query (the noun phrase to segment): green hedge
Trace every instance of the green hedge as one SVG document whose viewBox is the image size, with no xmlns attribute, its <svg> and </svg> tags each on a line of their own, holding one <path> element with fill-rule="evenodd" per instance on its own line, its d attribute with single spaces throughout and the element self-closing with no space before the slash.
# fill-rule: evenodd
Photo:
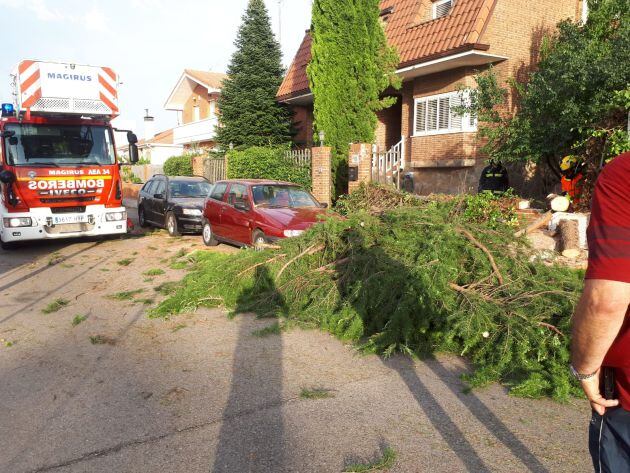
<svg viewBox="0 0 630 473">
<path fill-rule="evenodd" d="M 174 156 L 167 159 L 163 166 L 163 172 L 168 176 L 193 176 L 192 155 L 183 155 L 181 156 Z"/>
<path fill-rule="evenodd" d="M 235 150 L 228 152 L 228 178 L 233 179 L 270 179 L 295 183 L 309 189 L 311 188 L 311 170 L 310 166 L 297 166 L 284 157 L 285 149 L 280 148 L 252 147 L 241 151 Z"/>
</svg>

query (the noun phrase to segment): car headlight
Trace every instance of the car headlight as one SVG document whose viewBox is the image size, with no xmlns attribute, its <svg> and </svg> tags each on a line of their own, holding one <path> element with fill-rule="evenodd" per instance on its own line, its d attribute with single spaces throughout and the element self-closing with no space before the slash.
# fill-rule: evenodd
<svg viewBox="0 0 630 473">
<path fill-rule="evenodd" d="M 284 236 L 287 237 L 296 237 L 302 235 L 304 232 L 304 230 L 284 230 Z"/>
<path fill-rule="evenodd" d="M 122 221 L 127 219 L 127 213 L 125 212 L 111 212 L 105 214 L 106 221 L 110 222 L 115 221 Z"/>
<path fill-rule="evenodd" d="M 202 215 L 202 211 L 198 209 L 189 209 L 185 208 L 183 209 L 182 210 L 184 215 L 195 216 L 200 216 Z"/>
<path fill-rule="evenodd" d="M 3 224 L 5 228 L 28 227 L 32 226 L 32 219 L 29 217 L 16 217 L 12 218 L 3 218 Z"/>
</svg>

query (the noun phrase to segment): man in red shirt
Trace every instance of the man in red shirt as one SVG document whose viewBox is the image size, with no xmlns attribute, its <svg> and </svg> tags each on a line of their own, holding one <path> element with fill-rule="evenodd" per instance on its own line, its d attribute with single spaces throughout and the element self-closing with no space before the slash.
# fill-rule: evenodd
<svg viewBox="0 0 630 473">
<path fill-rule="evenodd" d="M 624 153 L 612 161 L 602 172 L 597 182 L 592 204 L 592 214 L 588 232 L 589 250 L 589 262 L 583 295 L 575 313 L 573 322 L 572 371 L 575 377 L 580 380 L 583 389 L 593 408 L 593 416 L 590 427 L 589 447 L 597 473 L 611 473 L 630 472 L 630 319 L 629 315 L 630 297 L 630 153 Z M 605 396 L 604 382 L 608 380 L 612 395 Z"/>
</svg>

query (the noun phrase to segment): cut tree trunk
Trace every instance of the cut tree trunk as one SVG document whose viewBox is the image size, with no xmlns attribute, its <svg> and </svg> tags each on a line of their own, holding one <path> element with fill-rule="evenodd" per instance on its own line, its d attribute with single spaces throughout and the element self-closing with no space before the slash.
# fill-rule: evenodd
<svg viewBox="0 0 630 473">
<path fill-rule="evenodd" d="M 573 220 L 564 220 L 559 223 L 559 229 L 560 233 L 562 256 L 569 258 L 577 258 L 580 254 L 579 225 L 577 221 Z"/>
</svg>

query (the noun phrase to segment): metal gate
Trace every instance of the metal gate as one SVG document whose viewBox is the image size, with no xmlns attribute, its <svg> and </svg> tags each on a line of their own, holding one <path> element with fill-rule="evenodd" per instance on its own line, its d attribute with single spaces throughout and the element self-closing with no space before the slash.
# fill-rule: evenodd
<svg viewBox="0 0 630 473">
<path fill-rule="evenodd" d="M 405 167 L 405 140 L 403 137 L 400 142 L 395 145 L 387 151 L 380 151 L 377 145 L 373 145 L 372 156 L 372 181 L 382 184 L 394 184 L 399 190 L 401 187 L 402 174 Z"/>
</svg>

